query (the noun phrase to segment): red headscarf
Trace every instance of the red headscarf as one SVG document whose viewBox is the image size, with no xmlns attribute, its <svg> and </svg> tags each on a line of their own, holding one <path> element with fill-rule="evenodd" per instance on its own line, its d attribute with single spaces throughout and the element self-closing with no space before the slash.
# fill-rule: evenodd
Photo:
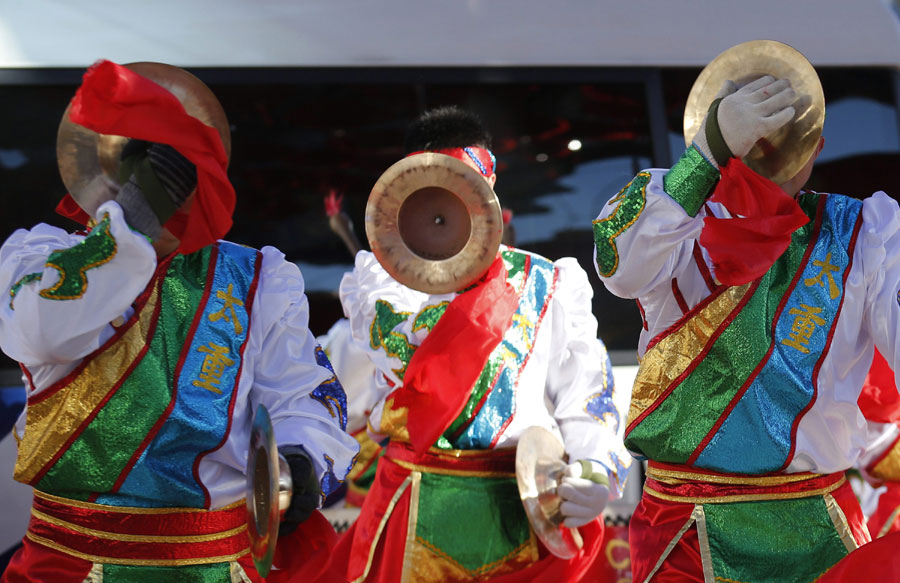
<svg viewBox="0 0 900 583">
<path fill-rule="evenodd" d="M 226 173 L 228 159 L 218 131 L 188 114 L 177 98 L 169 91 L 152 81 L 122 66 L 106 60 L 101 60 L 88 69 L 73 100 L 69 115 L 71 121 L 99 133 L 117 135 L 171 145 L 196 166 L 198 182 L 194 200 L 187 219 L 177 214 L 164 225 L 180 240 L 179 253 L 191 253 L 213 243 L 227 233 L 232 224 L 232 215 L 235 205 L 235 193 Z M 67 194 L 56 209 L 58 213 L 86 224 L 88 217 Z"/>
</svg>

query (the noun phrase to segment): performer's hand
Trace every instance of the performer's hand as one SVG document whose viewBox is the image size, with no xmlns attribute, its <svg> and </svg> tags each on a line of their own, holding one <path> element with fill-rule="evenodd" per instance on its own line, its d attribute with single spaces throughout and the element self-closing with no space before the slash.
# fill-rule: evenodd
<svg viewBox="0 0 900 583">
<path fill-rule="evenodd" d="M 605 469 L 599 464 L 590 460 L 579 460 L 566 468 L 562 481 L 558 489 L 558 494 L 563 500 L 560 509 L 565 518 L 563 522 L 564 526 L 573 528 L 585 525 L 599 516 L 606 506 L 609 498 L 609 480 Z"/>
<path fill-rule="evenodd" d="M 311 460 L 305 449 L 301 446 L 283 446 L 278 448 L 279 452 L 284 456 L 290 468 L 293 485 L 293 493 L 290 504 L 283 517 L 279 529 L 281 534 L 290 534 L 300 524 L 309 518 L 313 511 L 318 507 L 321 500 L 321 487 Z"/>
<path fill-rule="evenodd" d="M 124 210 L 126 220 L 132 227 L 154 239 L 158 238 L 162 226 L 189 197 L 197 185 L 196 167 L 186 158 L 169 145 L 131 139 L 122 150 L 119 174 L 119 180 L 123 185 L 115 199 Z"/>
<path fill-rule="evenodd" d="M 766 75 L 738 89 L 732 81 L 726 81 L 714 100 L 694 139 L 694 144 L 710 162 L 717 166 L 723 166 L 731 156 L 743 158 L 760 138 L 767 137 L 791 121 L 795 114 L 794 103 L 796 95 L 788 79 L 779 79 Z"/>
</svg>

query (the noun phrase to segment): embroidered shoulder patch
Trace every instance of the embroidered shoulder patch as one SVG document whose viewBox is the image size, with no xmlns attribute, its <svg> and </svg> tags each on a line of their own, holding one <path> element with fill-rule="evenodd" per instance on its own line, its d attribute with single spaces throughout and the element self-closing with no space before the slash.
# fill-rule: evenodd
<svg viewBox="0 0 900 583">
<path fill-rule="evenodd" d="M 388 356 L 399 358 L 403 364 L 401 368 L 393 370 L 401 380 L 408 364 L 415 350 L 416 346 L 410 344 L 406 334 L 393 331 L 397 326 L 409 319 L 413 312 L 397 312 L 390 303 L 384 300 L 377 300 L 375 308 L 375 316 L 370 327 L 370 346 L 374 349 L 383 348 Z"/>
<path fill-rule="evenodd" d="M 615 210 L 608 216 L 602 219 L 594 220 L 592 224 L 596 251 L 596 261 L 599 274 L 604 277 L 610 277 L 616 273 L 619 262 L 619 256 L 615 239 L 636 222 L 645 207 L 646 201 L 646 189 L 650 179 L 650 174 L 642 171 L 606 204 L 611 205 L 617 205 Z"/>
<path fill-rule="evenodd" d="M 71 248 L 54 252 L 49 257 L 45 266 L 53 268 L 59 272 L 59 279 L 56 284 L 49 288 L 40 291 L 40 296 L 47 299 L 56 300 L 66 300 L 77 299 L 83 296 L 88 284 L 86 272 L 110 261 L 115 255 L 117 251 L 117 244 L 110 231 L 110 219 L 107 213 L 102 220 L 95 226 L 84 240 Z"/>
<path fill-rule="evenodd" d="M 32 274 L 27 274 L 18 280 L 10 289 L 10 295 L 9 306 L 11 310 L 14 310 L 14 306 L 13 302 L 16 295 L 23 285 L 36 281 L 41 281 L 42 273 L 30 273 Z"/>
</svg>

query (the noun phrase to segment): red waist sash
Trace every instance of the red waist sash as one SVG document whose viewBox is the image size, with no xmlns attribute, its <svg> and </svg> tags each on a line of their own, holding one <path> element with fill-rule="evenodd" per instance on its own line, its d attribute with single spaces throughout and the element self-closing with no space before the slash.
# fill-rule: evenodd
<svg viewBox="0 0 900 583">
<path fill-rule="evenodd" d="M 249 542 L 245 501 L 240 501 L 218 510 L 209 510 L 189 508 L 151 508 L 115 507 L 71 500 L 35 491 L 31 518 L 26 537 L 37 543 L 78 558 L 94 562 L 110 564 L 152 566 L 178 566 L 217 563 L 233 561 L 249 552 Z"/>
<path fill-rule="evenodd" d="M 723 474 L 685 466 L 649 461 L 644 490 L 648 495 L 664 500 L 688 503 L 723 503 L 803 498 L 827 494 L 835 490 L 847 481 L 843 472 L 828 474 L 802 473 L 767 475 L 753 475 Z"/>
<path fill-rule="evenodd" d="M 395 463 L 404 468 L 427 473 L 438 473 L 487 477 L 515 477 L 515 462 L 516 452 L 515 448 L 475 450 L 443 450 L 432 448 L 421 454 L 416 453 L 410 444 L 391 440 L 387 445 L 384 456 L 391 459 Z"/>
</svg>

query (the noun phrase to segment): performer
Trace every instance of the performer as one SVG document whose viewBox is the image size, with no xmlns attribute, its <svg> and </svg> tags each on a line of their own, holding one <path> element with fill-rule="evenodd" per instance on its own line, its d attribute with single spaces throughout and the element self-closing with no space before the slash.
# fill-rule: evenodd
<svg viewBox="0 0 900 583">
<path fill-rule="evenodd" d="M 190 74 L 168 65 L 140 63 L 132 69 L 103 60 L 88 70 L 63 122 L 65 128 L 91 135 L 121 135 L 134 137 L 121 151 L 121 186 L 99 176 L 77 202 L 99 200 L 88 232 L 72 234 L 45 224 L 14 232 L 0 249 L 0 349 L 20 363 L 27 385 L 27 407 L 15 430 L 19 449 L 14 479 L 34 486 L 34 508 L 23 548 L 14 556 L 1 581 L 262 581 L 248 555 L 245 468 L 252 414 L 260 404 L 268 407 L 279 447 L 290 465 L 295 491 L 282 531 L 330 528 L 324 517 L 304 522 L 346 473 L 357 447 L 344 430 L 346 407 L 343 391 L 307 326 L 309 309 L 300 271 L 272 246 L 257 250 L 216 239 L 230 228 L 235 195 L 225 173 L 227 121 L 213 129 L 188 113 L 174 94 L 150 79 L 169 75 L 180 96 L 191 88 L 178 84 Z M 72 215 L 84 210 L 62 205 Z"/>
<path fill-rule="evenodd" d="M 334 560 L 349 562 L 348 581 L 382 582 L 406 580 L 421 582 L 579 580 L 598 554 L 602 526 L 597 519 L 610 497 L 620 491 L 631 461 L 621 445 L 621 418 L 629 391 L 614 387 L 611 365 L 591 310 L 592 292 L 585 273 L 571 257 L 554 262 L 518 249 L 501 245 L 497 260 L 474 288 L 463 293 L 427 294 L 404 286 L 389 275 L 371 252 L 357 253 L 354 270 L 342 279 L 340 294 L 355 346 L 366 352 L 378 371 L 370 388 L 368 427 L 376 442 L 389 438 L 358 520 L 340 542 Z M 531 531 L 516 486 L 514 465 L 516 440 L 529 425 L 553 429 L 562 438 L 571 463 L 559 490 L 566 527 L 584 526 L 585 552 L 568 562 L 548 554 Z M 492 187 L 497 178 L 488 135 L 477 118 L 457 108 L 443 108 L 426 113 L 409 128 L 406 152 L 436 151 L 458 158 L 479 172 Z M 488 327 L 500 303 L 509 315 L 497 326 L 499 342 L 469 343 L 458 340 L 477 328 Z M 444 377 L 430 379 L 441 386 L 428 396 L 407 386 L 413 378 L 422 384 L 430 358 L 445 359 Z M 463 368 L 478 380 L 461 387 L 453 385 Z M 365 419 L 352 419 L 348 428 L 351 432 Z M 471 300 L 478 293 L 483 301 Z"/>
<path fill-rule="evenodd" d="M 639 344 L 640 361 L 624 441 L 633 454 L 650 460 L 643 498 L 631 521 L 630 540 L 634 581 L 812 581 L 852 549 L 870 540 L 862 515 L 843 472 L 855 464 L 866 442 L 866 422 L 856 403 L 876 345 L 896 368 L 900 278 L 900 215 L 897 203 L 880 192 L 861 202 L 841 195 L 800 191 L 825 140 L 817 140 L 809 161 L 780 187 L 749 170 L 741 161 L 757 141 L 793 120 L 796 95 L 789 80 L 764 76 L 738 89 L 731 81 L 723 87 L 690 146 L 673 168 L 642 171 L 602 209 L 594 224 L 596 270 L 609 290 L 620 297 L 637 299 L 645 321 Z"/>
</svg>

